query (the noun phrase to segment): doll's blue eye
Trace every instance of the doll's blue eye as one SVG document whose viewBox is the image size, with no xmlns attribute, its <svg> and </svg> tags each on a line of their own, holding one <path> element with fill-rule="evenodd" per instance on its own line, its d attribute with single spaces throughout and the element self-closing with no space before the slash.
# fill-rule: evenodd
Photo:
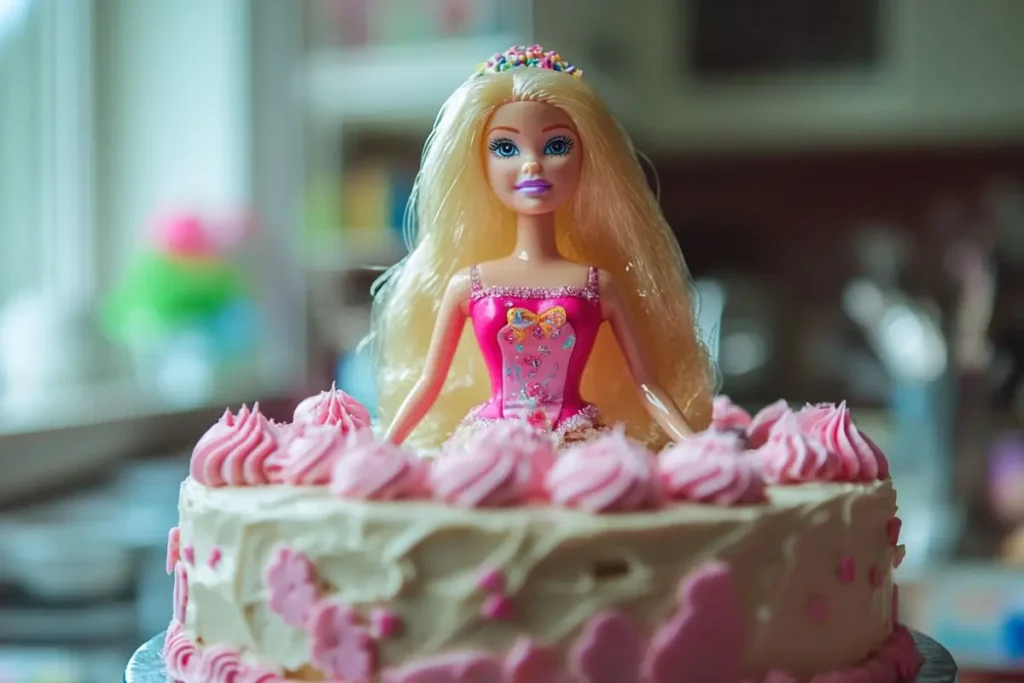
<svg viewBox="0 0 1024 683">
<path fill-rule="evenodd" d="M 513 157 L 519 154 L 519 150 L 515 143 L 508 139 L 498 139 L 490 141 L 489 145 L 489 150 L 498 157 L 508 158 L 506 157 Z"/>
<path fill-rule="evenodd" d="M 571 138 L 564 136 L 556 136 L 549 140 L 544 150 L 545 155 L 558 156 L 563 156 L 569 153 L 575 143 Z"/>
</svg>

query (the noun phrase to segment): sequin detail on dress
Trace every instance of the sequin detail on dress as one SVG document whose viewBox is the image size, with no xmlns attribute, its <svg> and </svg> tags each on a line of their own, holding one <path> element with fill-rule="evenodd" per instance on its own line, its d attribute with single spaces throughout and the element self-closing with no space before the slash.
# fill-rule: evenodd
<svg viewBox="0 0 1024 683">
<path fill-rule="evenodd" d="M 599 298 L 597 282 L 598 275 L 596 268 L 591 268 L 588 274 L 588 285 L 584 287 L 569 285 L 548 288 L 521 286 L 482 286 L 478 269 L 475 265 L 471 270 L 471 300 L 493 297 L 499 297 L 533 299 L 554 299 L 568 296 L 596 302 Z"/>
<path fill-rule="evenodd" d="M 459 440 L 480 425 L 503 419 L 522 420 L 552 433 L 559 444 L 588 439 L 601 428 L 596 408 L 582 400 L 579 394 L 580 379 L 603 318 L 600 311 L 597 269 L 589 268 L 586 287 L 568 285 L 554 288 L 483 286 L 478 268 L 471 270 L 471 294 L 470 313 L 476 337 L 484 356 L 492 386 L 492 398 L 472 411 L 452 439 Z"/>
</svg>

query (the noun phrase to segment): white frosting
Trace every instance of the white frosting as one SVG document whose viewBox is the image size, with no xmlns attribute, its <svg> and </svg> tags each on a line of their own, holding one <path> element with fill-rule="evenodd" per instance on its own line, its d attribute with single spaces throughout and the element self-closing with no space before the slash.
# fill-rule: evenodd
<svg viewBox="0 0 1024 683">
<path fill-rule="evenodd" d="M 816 484 L 770 488 L 771 504 L 727 507 L 680 504 L 657 511 L 600 515 L 541 507 L 466 510 L 428 502 L 363 502 L 337 499 L 324 487 L 209 488 L 187 479 L 180 492 L 181 544 L 194 546 L 195 566 L 190 568 L 185 630 L 197 643 L 227 645 L 266 665 L 302 677 L 310 672 L 308 635 L 284 622 L 268 608 L 264 572 L 272 549 L 282 543 L 309 556 L 326 590 L 363 612 L 385 605 L 404 620 L 402 637 L 382 643 L 381 665 L 388 666 L 443 652 L 476 649 L 505 652 L 523 632 L 565 652 L 587 619 L 604 608 L 624 609 L 651 631 L 669 615 L 681 577 L 711 559 L 729 563 L 748 622 L 747 651 L 738 653 L 750 675 L 779 667 L 800 676 L 856 665 L 890 637 L 893 547 L 885 530 L 896 509 L 892 483 Z M 482 569 L 495 568 L 504 572 L 506 593 L 515 601 L 515 620 L 493 621 L 479 616 L 485 596 L 476 585 Z M 815 595 L 826 599 L 830 616 L 822 622 L 808 617 L 806 606 Z M 845 584 L 839 577 L 840 559 L 848 556 L 856 563 L 855 581 Z M 216 547 L 222 556 L 214 569 L 205 560 Z M 873 587 L 866 576 L 876 566 L 882 585 Z"/>
</svg>

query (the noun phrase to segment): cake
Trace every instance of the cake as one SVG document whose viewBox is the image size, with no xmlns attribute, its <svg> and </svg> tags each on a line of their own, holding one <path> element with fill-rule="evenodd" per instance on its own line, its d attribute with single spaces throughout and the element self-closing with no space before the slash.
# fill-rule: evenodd
<svg viewBox="0 0 1024 683">
<path fill-rule="evenodd" d="M 174 577 L 173 617 L 163 649 L 169 677 L 184 683 L 226 683 L 321 680 L 367 683 L 769 683 L 824 681 L 888 683 L 912 680 L 921 661 L 910 634 L 899 622 L 893 570 L 904 556 L 894 490 L 884 454 L 856 427 L 844 402 L 791 409 L 783 400 L 752 416 L 719 396 L 711 428 L 655 454 L 616 429 L 564 450 L 526 423 L 497 422 L 431 460 L 375 437 L 365 408 L 334 388 L 301 403 L 291 424 L 274 424 L 255 407 L 224 415 L 197 443 L 180 495 L 180 523 L 169 534 L 167 568 Z"/>
</svg>

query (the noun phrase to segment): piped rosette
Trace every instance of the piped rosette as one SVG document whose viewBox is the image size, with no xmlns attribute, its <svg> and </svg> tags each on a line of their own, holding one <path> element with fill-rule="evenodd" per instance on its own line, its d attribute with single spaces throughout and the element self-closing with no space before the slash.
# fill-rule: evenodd
<svg viewBox="0 0 1024 683">
<path fill-rule="evenodd" d="M 629 439 L 622 429 L 615 429 L 592 440 L 573 446 L 561 454 L 546 478 L 545 484 L 550 501 L 558 505 L 593 513 L 622 512 L 654 508 L 661 503 L 657 458 L 642 445 Z"/>
<path fill-rule="evenodd" d="M 428 463 L 406 448 L 370 437 L 368 432 L 357 433 L 364 436 L 348 437 L 348 447 L 343 456 L 338 459 L 331 474 L 330 491 L 338 497 L 362 500 L 391 501 L 410 499 L 425 496 L 429 493 L 427 478 L 428 472 Z"/>
<path fill-rule="evenodd" d="M 369 433 L 371 422 L 368 410 L 358 401 L 332 384 L 330 389 L 304 399 L 294 410 L 292 423 L 276 424 L 282 446 L 278 454 L 268 462 L 268 476 L 272 483 L 282 483 L 296 485 L 323 485 L 328 483 L 333 465 L 349 438 Z"/>
<path fill-rule="evenodd" d="M 755 449 L 760 447 L 766 443 L 772 429 L 782 416 L 791 411 L 788 404 L 783 398 L 764 407 L 755 414 L 747 428 L 747 438 L 749 447 Z"/>
<path fill-rule="evenodd" d="M 759 504 L 767 501 L 765 484 L 758 461 L 745 451 L 743 441 L 738 435 L 726 432 L 707 431 L 696 435 L 663 451 L 658 458 L 658 473 L 662 490 L 667 498 L 674 501 L 729 506 Z"/>
<path fill-rule="evenodd" d="M 798 425 L 801 430 L 808 430 L 816 423 L 822 419 L 828 417 L 836 408 L 835 404 L 829 403 L 820 403 L 816 404 L 807 404 L 798 411 L 794 412 L 795 417 Z"/>
<path fill-rule="evenodd" d="M 810 482 L 824 482 L 836 480 L 842 468 L 839 456 L 824 446 L 816 437 L 801 431 L 797 418 L 792 412 L 787 411 L 775 423 L 770 431 L 766 442 L 757 452 L 765 479 L 772 484 L 794 484 Z"/>
<path fill-rule="evenodd" d="M 880 448 L 855 425 L 845 402 L 808 404 L 795 413 L 783 398 L 762 408 L 752 417 L 746 429 L 746 447 L 755 451 L 767 483 L 781 485 L 814 482 L 867 482 L 886 479 L 889 475 L 888 460 Z M 743 420 L 728 397 L 720 396 L 715 399 L 716 418 L 712 421 L 712 430 L 725 431 Z"/>
<path fill-rule="evenodd" d="M 543 483 L 555 461 L 556 449 L 549 435 L 523 422 L 501 421 L 482 427 L 467 440 L 449 448 L 433 461 L 429 480 L 435 499 L 461 507 L 501 507 L 538 501 L 546 498 Z"/>
<path fill-rule="evenodd" d="M 853 422 L 845 400 L 837 406 L 833 404 L 821 404 L 813 406 L 807 406 L 797 414 L 797 420 L 803 433 L 818 440 L 830 451 L 837 455 L 841 464 L 841 469 L 838 479 L 842 481 L 855 482 L 866 482 L 876 480 L 883 480 L 889 477 L 889 464 L 887 458 L 880 448 L 865 434 L 860 431 Z"/>
<path fill-rule="evenodd" d="M 295 409 L 293 417 L 293 424 L 296 429 L 302 430 L 308 426 L 332 426 L 344 434 L 369 429 L 371 425 L 371 419 L 368 410 L 357 400 L 343 391 L 337 389 L 334 383 L 330 389 L 304 399 Z"/>
<path fill-rule="evenodd" d="M 270 483 L 267 468 L 268 461 L 279 452 L 278 429 L 260 412 L 258 402 L 251 410 L 244 404 L 236 416 L 227 410 L 218 422 L 209 429 L 194 447 L 190 463 L 190 476 L 196 481 L 209 487 L 240 486 L 256 486 Z"/>
<path fill-rule="evenodd" d="M 165 637 L 163 653 L 167 674 L 170 679 L 176 681 L 184 681 L 191 680 L 198 671 L 201 659 L 201 655 L 190 638 L 185 634 L 181 622 L 176 620 L 171 622 Z"/>
<path fill-rule="evenodd" d="M 733 432 L 745 434 L 752 421 L 751 415 L 741 407 L 733 403 L 729 397 L 724 395 L 714 397 L 711 428 L 718 431 Z"/>
<path fill-rule="evenodd" d="M 329 425 L 310 426 L 296 432 L 283 455 L 274 460 L 272 477 L 275 482 L 299 486 L 327 485 L 330 481 L 332 472 L 336 464 L 351 447 L 351 442 L 364 438 L 370 438 L 368 433 L 363 438 L 360 432 L 344 433 Z"/>
<path fill-rule="evenodd" d="M 278 423 L 268 419 L 261 413 L 257 404 L 250 410 L 245 404 L 236 415 L 229 410 L 206 432 L 193 449 L 190 465 L 190 476 L 195 482 L 212 487 L 258 486 L 272 484 L 283 484 L 299 486 L 319 486 L 328 484 L 335 464 L 342 453 L 351 448 L 350 439 L 369 437 L 370 417 L 366 408 L 353 398 L 332 385 L 331 389 L 305 399 L 294 411 L 294 422 Z"/>
</svg>

